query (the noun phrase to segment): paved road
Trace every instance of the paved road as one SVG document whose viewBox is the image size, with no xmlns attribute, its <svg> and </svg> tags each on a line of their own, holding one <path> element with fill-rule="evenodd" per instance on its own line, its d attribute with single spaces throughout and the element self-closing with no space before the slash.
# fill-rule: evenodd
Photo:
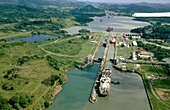
<svg viewBox="0 0 170 110">
<path fill-rule="evenodd" d="M 152 44 L 160 47 L 166 49 L 170 49 L 170 47 L 165 46 L 154 43 L 145 41 L 142 43 L 147 44 Z"/>
<path fill-rule="evenodd" d="M 164 62 L 151 61 L 139 60 L 125 60 L 123 61 L 127 62 L 140 63 L 147 63 L 160 64 L 170 64 L 170 63 Z"/>
</svg>

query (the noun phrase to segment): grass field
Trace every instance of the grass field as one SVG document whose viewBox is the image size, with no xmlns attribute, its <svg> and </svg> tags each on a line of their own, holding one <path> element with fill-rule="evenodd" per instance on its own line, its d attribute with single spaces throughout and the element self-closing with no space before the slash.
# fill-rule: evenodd
<svg viewBox="0 0 170 110">
<path fill-rule="evenodd" d="M 154 95 L 151 89 L 149 81 L 146 77 L 145 72 L 148 75 L 158 75 L 156 76 L 160 75 L 157 73 L 158 70 L 159 72 L 161 75 L 161 76 L 168 77 L 168 79 L 164 80 L 155 80 L 152 85 L 153 89 L 154 90 L 157 97 L 159 97 L 159 96 L 155 90 L 155 88 L 159 88 L 170 89 L 169 84 L 170 86 L 170 78 L 167 74 L 167 71 L 164 69 L 163 69 L 161 65 L 155 65 L 155 66 L 157 69 L 157 71 L 155 69 L 153 66 L 154 65 L 148 64 L 141 64 L 141 70 L 137 69 L 135 69 L 132 63 L 128 63 L 127 65 L 127 69 L 130 70 L 135 70 L 141 74 L 143 76 L 145 85 L 148 93 L 149 95 L 150 100 L 153 108 L 155 110 L 168 110 L 167 104 L 168 105 L 170 104 L 170 100 L 161 100 L 163 99 L 158 100 Z M 164 103 L 167 105 L 162 104 Z"/>
<path fill-rule="evenodd" d="M 63 54 L 77 56 L 81 56 L 85 58 L 86 58 L 89 53 L 94 53 L 95 50 L 98 44 L 92 43 L 89 41 L 101 39 L 100 37 L 98 38 L 98 34 L 92 37 L 94 38 L 92 39 L 87 39 L 84 37 L 78 37 L 76 36 L 68 38 L 64 38 L 57 40 L 45 41 L 41 43 L 37 43 L 37 45 L 34 45 L 28 42 L 23 41 L 9 42 L 1 42 L 0 45 L 0 87 L 1 85 L 0 92 L 0 96 L 3 96 L 3 98 L 10 99 L 14 96 L 18 96 L 22 94 L 27 94 L 27 95 L 32 97 L 32 104 L 27 105 L 27 109 L 32 109 L 32 108 L 36 110 L 43 107 L 44 106 L 44 102 L 48 102 L 51 101 L 51 97 L 53 96 L 54 92 L 56 89 L 56 85 L 60 85 L 59 80 L 55 81 L 55 84 L 51 86 L 47 86 L 42 83 L 45 80 L 51 77 L 51 75 L 58 75 L 63 81 L 67 81 L 65 76 L 67 71 L 75 66 L 75 65 L 84 63 L 84 59 L 73 57 L 69 57 L 65 56 L 65 57 L 53 55 L 42 50 L 41 48 L 45 48 L 49 46 L 52 48 L 57 49 L 60 51 L 59 49 L 65 49 L 59 53 Z M 48 55 L 53 60 L 48 60 L 47 57 Z M 23 109 L 20 105 L 18 109 Z M 76 52 L 74 51 L 77 50 Z"/>
<path fill-rule="evenodd" d="M 66 70 L 72 67 L 76 64 L 76 59 L 66 58 L 61 58 L 55 57 L 56 60 L 57 58 L 61 69 L 58 71 L 51 67 L 45 57 L 46 53 L 34 45 L 30 43 L 22 41 L 16 41 L 18 42 L 5 43 L 1 43 L 0 46 L 0 50 L 1 54 L 0 59 L 0 86 L 1 86 L 0 91 L 0 95 L 4 98 L 10 99 L 13 96 L 21 94 L 26 94 L 32 96 L 33 96 L 33 104 L 28 106 L 28 108 L 31 107 L 31 109 L 38 99 L 43 97 L 41 96 L 44 95 L 50 91 L 53 87 L 54 86 L 48 87 L 42 84 L 42 81 L 48 78 L 52 75 L 60 75 L 64 76 L 66 72 L 65 70 Z M 21 65 L 18 65 L 18 59 L 23 57 L 23 56 L 27 56 L 31 59 L 24 60 L 26 61 Z M 36 55 L 40 58 L 33 58 L 31 57 Z M 53 91 L 49 93 L 53 94 Z M 3 77 L 6 75 L 8 77 Z M 49 97 L 51 97 L 50 94 Z M 56 86 L 55 84 L 54 87 Z"/>
</svg>

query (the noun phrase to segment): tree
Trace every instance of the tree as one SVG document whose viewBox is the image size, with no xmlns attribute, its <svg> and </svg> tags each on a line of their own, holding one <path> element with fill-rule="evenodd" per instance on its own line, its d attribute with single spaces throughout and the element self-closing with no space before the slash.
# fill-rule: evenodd
<svg viewBox="0 0 170 110">
<path fill-rule="evenodd" d="M 50 107 L 49 106 L 49 102 L 44 102 L 45 109 L 46 108 Z"/>
</svg>

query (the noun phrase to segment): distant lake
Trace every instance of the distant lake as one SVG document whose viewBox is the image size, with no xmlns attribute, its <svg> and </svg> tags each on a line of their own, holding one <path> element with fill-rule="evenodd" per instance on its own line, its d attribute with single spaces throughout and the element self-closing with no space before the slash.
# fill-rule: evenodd
<svg viewBox="0 0 170 110">
<path fill-rule="evenodd" d="M 28 37 L 18 38 L 11 40 L 10 40 L 6 42 L 19 41 L 21 40 L 26 41 L 31 43 L 44 41 L 49 39 L 53 40 L 51 39 L 58 39 L 58 37 L 49 35 L 45 35 L 41 34 L 39 35 L 35 35 Z"/>
<path fill-rule="evenodd" d="M 113 31 L 114 35 L 116 33 L 122 32 L 120 33 L 129 33 L 131 29 L 138 28 L 136 27 L 141 27 L 149 25 L 151 25 L 147 22 L 132 20 L 135 18 L 131 17 L 119 16 L 114 16 L 110 18 L 109 18 L 106 16 L 102 17 L 93 17 L 94 21 L 87 23 L 88 26 L 77 26 L 69 28 L 63 29 L 69 33 L 67 34 L 74 34 L 78 33 L 79 30 L 83 29 L 87 29 L 93 32 L 106 32 L 107 28 L 110 26 L 112 29 L 113 27 Z M 102 19 L 102 22 L 99 21 Z"/>
</svg>

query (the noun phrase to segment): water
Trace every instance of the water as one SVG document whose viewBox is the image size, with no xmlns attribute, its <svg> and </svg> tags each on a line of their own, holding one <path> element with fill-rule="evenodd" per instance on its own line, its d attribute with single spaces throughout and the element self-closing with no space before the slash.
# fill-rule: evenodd
<svg viewBox="0 0 170 110">
<path fill-rule="evenodd" d="M 28 37 L 19 38 L 7 41 L 7 42 L 18 41 L 22 40 L 25 41 L 32 43 L 37 42 L 39 42 L 50 39 L 50 40 L 54 39 L 58 39 L 58 37 L 49 35 L 45 35 L 41 34 L 42 35 L 35 35 Z"/>
<path fill-rule="evenodd" d="M 108 96 L 104 97 L 99 97 L 97 103 L 93 104 L 90 103 L 89 100 L 90 95 L 94 81 L 97 75 L 97 73 L 99 69 L 99 63 L 94 63 L 94 65 L 90 67 L 81 70 L 76 68 L 75 68 L 67 73 L 68 81 L 63 87 L 63 89 L 55 98 L 52 105 L 48 110 L 150 110 L 149 102 L 148 101 L 142 80 L 140 76 L 138 74 L 134 73 L 121 72 L 113 68 L 111 63 L 105 63 L 107 67 L 111 68 L 112 72 L 112 79 L 118 80 L 121 83 L 118 85 L 111 84 L 110 94 Z M 92 31 L 101 31 L 105 32 L 106 28 L 111 24 L 115 26 L 114 32 L 129 32 L 132 27 L 137 27 L 141 26 L 148 25 L 148 23 L 142 22 L 132 21 L 132 18 L 126 17 L 116 17 L 109 19 L 107 17 L 103 17 L 103 22 L 101 23 L 98 21 L 102 18 L 96 17 L 95 16 L 95 21 L 88 23 L 90 27 L 85 27 L 88 28 Z M 114 49 L 113 45 L 111 45 L 108 52 L 107 59 L 113 58 L 114 56 Z M 103 55 L 105 47 L 100 47 L 99 50 L 96 55 L 96 58 L 101 58 Z M 73 27 L 65 30 L 69 31 L 67 32 L 74 34 L 74 32 L 78 31 L 78 30 L 83 27 Z M 108 33 L 104 34 L 108 36 Z M 105 39 L 101 40 L 104 42 Z M 107 22 L 104 20 L 108 20 Z"/>
<path fill-rule="evenodd" d="M 90 96 L 91 90 L 98 71 L 99 69 L 99 63 L 94 63 L 94 65 L 90 67 L 81 70 L 76 68 L 75 68 L 67 73 L 68 81 L 63 87 L 63 90 L 56 96 L 52 105 L 48 110 L 150 110 L 150 108 L 146 95 L 142 81 L 141 77 L 137 74 L 135 73 L 131 73 L 121 72 L 112 68 L 112 64 L 107 62 L 106 66 L 112 69 L 112 79 L 114 79 L 120 81 L 120 84 L 118 85 L 111 84 L 111 87 L 109 96 L 103 97 L 99 97 L 97 103 L 93 104 L 92 104 L 88 101 Z"/>
<path fill-rule="evenodd" d="M 102 58 L 104 53 L 105 48 L 103 47 L 99 47 L 99 49 L 97 53 L 96 54 L 95 58 Z"/>
<path fill-rule="evenodd" d="M 106 16 L 102 17 L 94 17 L 94 21 L 86 24 L 88 24 L 88 26 L 81 26 L 73 27 L 65 29 L 63 29 L 69 33 L 67 34 L 74 34 L 78 33 L 79 30 L 83 29 L 87 29 L 91 31 L 98 32 L 106 32 L 106 31 L 108 27 L 108 26 L 113 27 L 113 32 L 116 33 L 120 33 L 118 32 L 125 33 L 129 33 L 131 29 L 139 27 L 142 27 L 150 24 L 146 22 L 137 21 L 133 20 L 133 18 L 132 17 L 116 16 L 109 18 Z M 100 19 L 103 19 L 103 22 L 100 22 Z"/>
<path fill-rule="evenodd" d="M 63 87 L 63 89 L 55 98 L 53 104 L 49 109 L 50 110 L 81 110 L 82 107 L 89 103 L 90 102 L 88 102 L 91 91 L 91 90 L 93 86 L 94 81 L 97 76 L 97 73 L 99 69 L 100 64 L 98 63 L 94 63 L 94 65 L 90 67 L 81 70 L 76 68 L 75 68 L 67 73 L 68 81 Z"/>
</svg>

